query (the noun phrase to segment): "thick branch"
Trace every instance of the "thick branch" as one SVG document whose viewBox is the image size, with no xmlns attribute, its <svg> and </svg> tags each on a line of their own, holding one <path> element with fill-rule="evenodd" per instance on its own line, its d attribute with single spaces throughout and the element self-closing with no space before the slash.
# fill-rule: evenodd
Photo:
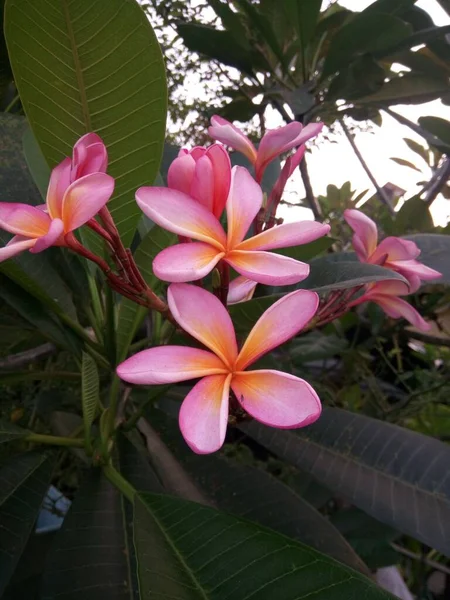
<svg viewBox="0 0 450 600">
<path fill-rule="evenodd" d="M 299 168 L 305 189 L 306 197 L 309 207 L 312 211 L 316 220 L 321 221 L 323 220 L 323 216 L 321 208 L 314 194 L 310 180 L 306 161 L 306 157 L 302 157 L 304 158 L 300 161 Z"/>
<path fill-rule="evenodd" d="M 54 352 L 57 348 L 51 343 L 44 343 L 38 347 L 8 356 L 0 361 L 0 369 L 13 369 L 22 367 L 36 360 L 44 357 Z"/>
<path fill-rule="evenodd" d="M 427 192 L 424 200 L 429 207 L 432 204 L 450 177 L 450 159 L 446 158 L 443 164 L 439 168 L 432 179 L 427 187 Z"/>
</svg>

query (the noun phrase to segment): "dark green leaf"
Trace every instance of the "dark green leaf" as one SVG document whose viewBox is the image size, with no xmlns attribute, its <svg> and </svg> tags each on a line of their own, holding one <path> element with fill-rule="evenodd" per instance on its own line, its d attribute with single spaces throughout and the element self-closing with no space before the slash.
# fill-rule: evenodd
<svg viewBox="0 0 450 600">
<path fill-rule="evenodd" d="M 1 419 L 0 422 L 0 444 L 20 439 L 27 436 L 29 433 L 29 431 L 22 429 L 11 423 L 5 420 Z"/>
<path fill-rule="evenodd" d="M 235 600 L 282 600 L 305 599 L 313 596 L 319 600 L 336 600 L 342 598 L 363 597 L 368 600 L 393 598 L 374 585 L 370 580 L 325 556 L 291 539 L 256 525 L 196 504 L 169 497 L 143 494 L 136 497 L 134 528 L 138 560 L 141 598 L 145 600 L 157 597 L 208 600 L 223 600 L 231 597 Z"/>
<path fill-rule="evenodd" d="M 429 157 L 427 149 L 419 143 L 409 138 L 404 138 L 404 140 L 406 144 L 410 149 L 411 150 L 417 154 L 428 164 L 429 162 Z"/>
<path fill-rule="evenodd" d="M 38 0 L 30 4 L 27 0 L 8 0 L 5 14 L 5 33 L 16 83 L 31 126 L 44 155 L 52 168 L 70 153 L 77 138 L 91 130 L 99 133 L 107 145 L 109 156 L 109 173 L 116 179 L 115 194 L 109 205 L 125 244 L 130 244 L 141 213 L 134 201 L 134 192 L 139 186 L 152 184 L 158 171 L 163 146 L 166 117 L 166 91 L 164 65 L 160 49 L 147 17 L 135 0 L 79 0 L 74 4 L 64 0 Z"/>
<path fill-rule="evenodd" d="M 30 453 L 12 457 L 0 468 L 0 595 L 2 595 L 7 584 L 25 547 L 44 497 L 49 485 L 53 467 L 53 459 L 43 454 Z"/>
<path fill-rule="evenodd" d="M 327 93 L 326 100 L 332 100 L 343 99 L 350 100 L 357 99 L 362 96 L 375 93 L 382 88 L 386 76 L 385 69 L 368 54 L 364 54 L 354 60 L 347 66 L 342 67 L 338 75 L 332 81 Z"/>
<path fill-rule="evenodd" d="M 176 235 L 165 230 L 158 226 L 154 226 L 147 234 L 135 252 L 134 257 L 137 265 L 146 282 L 155 293 L 159 293 L 162 283 L 153 273 L 152 266 L 153 259 L 160 251 L 176 242 L 177 238 Z M 118 323 L 116 331 L 117 357 L 119 362 L 125 359 L 130 344 L 148 312 L 146 308 L 124 298 L 120 307 Z"/>
<path fill-rule="evenodd" d="M 299 45 L 303 54 L 314 35 L 316 26 L 320 13 L 322 2 L 321 0 L 310 0 L 308 3 L 303 0 L 284 0 L 282 6 L 289 20 L 291 20 L 297 33 Z"/>
<path fill-rule="evenodd" d="M 445 25 L 447 26 L 437 27 L 433 26 L 422 30 L 417 31 L 393 44 L 392 46 L 384 47 L 374 52 L 375 56 L 379 58 L 405 49 L 409 49 L 422 44 L 430 44 L 436 40 L 438 40 L 450 32 L 450 25 Z"/>
<path fill-rule="evenodd" d="M 228 4 L 223 2 L 220 0 L 209 0 L 209 4 L 220 18 L 224 27 L 234 38 L 239 44 L 247 38 L 247 32 L 239 14 L 233 11 Z"/>
<path fill-rule="evenodd" d="M 289 355 L 294 365 L 301 364 L 308 362 L 330 358 L 345 351 L 348 346 L 347 341 L 334 335 L 326 335 L 318 331 L 312 331 L 312 332 L 294 339 L 289 346 Z"/>
<path fill-rule="evenodd" d="M 450 89 L 447 79 L 413 73 L 407 73 L 402 76 L 396 76 L 386 83 L 383 86 L 378 92 L 358 99 L 358 103 L 380 106 L 388 106 L 398 104 L 420 104 L 438 98 L 443 94 L 449 91 Z"/>
<path fill-rule="evenodd" d="M 426 283 L 445 284 L 450 285 L 450 266 L 449 262 L 450 250 L 450 236 L 437 234 L 416 234 L 405 237 L 416 243 L 420 249 L 421 253 L 418 260 L 428 266 L 442 273 L 443 277 L 439 279 L 434 280 Z"/>
<path fill-rule="evenodd" d="M 446 147 L 447 153 L 450 153 L 450 123 L 448 120 L 438 117 L 430 116 L 425 117 L 420 117 L 419 122 L 422 127 L 442 141 Z"/>
<path fill-rule="evenodd" d="M 234 121 L 237 120 L 243 122 L 250 121 L 258 111 L 259 107 L 246 97 L 233 100 L 221 108 L 219 112 L 222 117 L 230 121 Z"/>
<path fill-rule="evenodd" d="M 395 157 L 391 157 L 391 160 L 398 164 L 402 166 L 405 166 L 414 170 L 421 172 L 419 168 L 418 168 L 412 163 L 404 159 Z"/>
<path fill-rule="evenodd" d="M 90 444 L 91 427 L 96 415 L 99 406 L 99 377 L 97 367 L 95 362 L 91 356 L 84 351 L 82 354 L 82 369 L 81 373 L 82 377 L 81 383 L 82 399 L 82 407 L 84 427 L 85 437 L 89 446 Z"/>
<path fill-rule="evenodd" d="M 400 531 L 408 534 L 450 556 L 450 482 L 446 477 L 450 456 L 450 447 L 442 442 L 388 423 L 338 409 L 326 408 L 316 423 L 304 429 L 291 432 L 270 429 L 255 422 L 241 426 L 242 430 L 278 456 L 312 474 L 318 481 L 323 483 L 375 518 Z"/>
<path fill-rule="evenodd" d="M 331 247 L 334 241 L 332 237 L 323 237 L 307 244 L 291 247 L 289 248 L 277 249 L 276 253 L 293 258 L 297 260 L 307 262 L 318 255 L 323 253 Z"/>
<path fill-rule="evenodd" d="M 359 54 L 368 53 L 374 53 L 387 47 L 391 47 L 394 43 L 411 35 L 412 27 L 400 19 L 391 15 L 382 13 L 368 14 L 363 12 L 356 15 L 337 32 L 330 45 L 325 62 L 322 76 L 329 76 L 337 71 L 351 59 Z"/>
<path fill-rule="evenodd" d="M 394 223 L 393 222 L 394 230 L 399 234 L 403 234 L 409 231 L 416 231 L 419 223 L 421 231 L 429 231 L 434 229 L 432 217 L 427 204 L 419 196 L 415 196 L 406 201 L 396 215 Z"/>
<path fill-rule="evenodd" d="M 23 151 L 27 165 L 35 183 L 39 190 L 42 198 L 45 202 L 51 172 L 43 154 L 30 127 L 27 127 L 24 132 L 22 141 L 23 145 Z"/>
</svg>

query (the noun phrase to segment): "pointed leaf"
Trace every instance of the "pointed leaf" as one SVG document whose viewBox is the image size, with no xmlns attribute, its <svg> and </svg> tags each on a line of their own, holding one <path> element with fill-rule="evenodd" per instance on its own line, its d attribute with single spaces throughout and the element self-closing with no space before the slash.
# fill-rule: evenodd
<svg viewBox="0 0 450 600">
<path fill-rule="evenodd" d="M 391 424 L 339 409 L 326 408 L 317 422 L 307 428 L 290 432 L 271 429 L 253 422 L 240 427 L 245 433 L 282 458 L 312 474 L 318 481 L 323 483 L 375 518 L 402 532 L 410 535 L 445 554 L 450 556 L 450 482 L 446 476 L 450 459 L 450 447 L 442 442 Z"/>
<path fill-rule="evenodd" d="M 412 163 L 404 159 L 395 157 L 391 157 L 390 159 L 396 163 L 402 166 L 405 166 L 419 172 L 421 172 L 421 170 Z"/>
<path fill-rule="evenodd" d="M 419 104 L 433 100 L 450 91 L 450 87 L 447 78 L 439 78 L 418 73 L 411 72 L 403 75 L 394 77 L 389 81 L 383 85 L 379 91 L 373 94 L 358 98 L 358 104 L 369 104 L 375 106 L 389 106 L 397 104 Z"/>
<path fill-rule="evenodd" d="M 90 446 L 91 427 L 96 415 L 99 406 L 99 377 L 97 367 L 93 358 L 84 351 L 82 354 L 82 404 L 84 430 L 86 442 L 89 448 Z"/>
<path fill-rule="evenodd" d="M 450 236 L 438 234 L 415 234 L 404 237 L 409 240 L 415 242 L 420 249 L 421 253 L 418 260 L 427 266 L 441 272 L 443 276 L 441 278 L 427 282 L 427 285 L 432 284 L 443 284 L 450 285 L 450 266 L 448 258 L 450 255 Z"/>
<path fill-rule="evenodd" d="M 27 165 L 35 183 L 39 190 L 42 198 L 45 202 L 51 171 L 42 152 L 30 127 L 28 126 L 25 130 L 22 140 L 23 146 L 23 151 Z"/>
<path fill-rule="evenodd" d="M 72 152 L 73 143 L 86 132 L 95 131 L 104 139 L 109 153 L 109 172 L 116 180 L 116 188 L 110 207 L 125 245 L 130 244 L 141 212 L 133 200 L 134 192 L 140 185 L 151 185 L 158 171 L 164 137 L 166 114 L 166 91 L 164 65 L 160 49 L 146 15 L 134 0 L 79 0 L 75 3 L 64 0 L 38 0 L 31 4 L 26 0 L 8 0 L 5 14 L 5 33 L 15 79 L 30 125 L 46 159 L 52 168 Z"/>
</svg>

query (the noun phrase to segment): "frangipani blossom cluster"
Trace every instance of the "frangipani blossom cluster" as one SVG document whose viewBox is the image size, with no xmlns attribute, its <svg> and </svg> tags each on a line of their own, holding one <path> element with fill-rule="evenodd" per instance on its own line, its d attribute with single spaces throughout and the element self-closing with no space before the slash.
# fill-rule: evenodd
<svg viewBox="0 0 450 600">
<path fill-rule="evenodd" d="M 200 378 L 186 397 L 180 409 L 179 425 L 186 442 L 197 453 L 213 452 L 223 445 L 229 416 L 243 412 L 265 424 L 282 429 L 307 426 L 320 416 L 321 406 L 318 396 L 307 382 L 290 374 L 268 369 L 248 370 L 262 356 L 314 324 L 320 326 L 341 315 L 351 307 L 366 301 L 376 301 L 392 318 L 404 317 L 419 328 L 427 328 L 425 321 L 401 296 L 416 291 L 421 282 L 441 275 L 416 261 L 419 251 L 413 242 L 389 237 L 378 244 L 376 224 L 357 210 L 347 210 L 343 215 L 354 231 L 353 244 L 360 260 L 394 270 L 404 276 L 408 283 L 393 280 L 367 285 L 362 295 L 353 300 L 356 290 L 339 291 L 320 305 L 317 293 L 300 289 L 286 295 L 273 304 L 257 321 L 239 350 L 228 305 L 249 300 L 258 284 L 280 286 L 300 283 L 309 275 L 309 265 L 272 251 L 308 243 L 328 234 L 330 225 L 311 221 L 275 225 L 274 215 L 287 181 L 304 156 L 306 141 L 319 133 L 323 125 L 319 122 L 304 126 L 295 123 L 267 132 L 257 148 L 238 128 L 215 115 L 208 130 L 212 138 L 244 154 L 254 167 L 254 176 L 244 167 L 232 167 L 227 150 L 218 142 L 206 148 L 182 149 L 168 170 L 168 187 L 140 187 L 136 193 L 136 202 L 145 214 L 161 227 L 178 235 L 179 243 L 163 249 L 152 262 L 153 274 L 169 284 L 166 303 L 150 289 L 140 272 L 129 249 L 124 248 L 113 219 L 106 205 L 114 192 L 114 179 L 106 174 L 108 159 L 105 145 L 96 133 L 89 133 L 76 142 L 71 158 L 66 158 L 52 171 L 45 206 L 33 207 L 23 204 L 0 203 L 0 226 L 16 236 L 0 252 L 0 262 L 27 249 L 38 253 L 52 245 L 65 246 L 97 264 L 114 290 L 149 309 L 159 312 L 205 348 L 163 345 L 139 352 L 116 367 L 119 378 L 131 384 L 155 385 L 173 383 Z M 113 265 L 83 246 L 72 232 L 85 224 L 104 239 Z M 293 149 L 266 201 L 260 186 L 266 166 L 278 156 Z M 239 274 L 230 280 L 230 268 Z"/>
</svg>

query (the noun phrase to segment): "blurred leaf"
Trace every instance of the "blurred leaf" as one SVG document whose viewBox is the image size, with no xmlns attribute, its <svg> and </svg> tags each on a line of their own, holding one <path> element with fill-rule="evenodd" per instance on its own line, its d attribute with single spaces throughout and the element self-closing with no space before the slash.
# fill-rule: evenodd
<svg viewBox="0 0 450 600">
<path fill-rule="evenodd" d="M 197 23 L 178 22 L 177 25 L 177 30 L 187 47 L 192 51 L 209 58 L 217 60 L 229 66 L 234 67 L 250 75 L 263 68 L 265 70 L 267 66 L 261 55 L 250 47 L 246 38 L 244 38 L 237 42 L 233 35 L 228 31 L 216 30 L 215 28 Z"/>
<path fill-rule="evenodd" d="M 24 429 L 20 428 L 13 424 L 1 418 L 0 423 L 0 444 L 21 439 L 22 438 L 27 436 L 30 432 Z"/>
<path fill-rule="evenodd" d="M 427 149 L 419 143 L 409 138 L 404 138 L 404 141 L 409 148 L 414 152 L 420 156 L 428 165 L 429 162 L 429 157 Z"/>
<path fill-rule="evenodd" d="M 348 342 L 344 339 L 333 335 L 326 335 L 318 331 L 313 331 L 294 339 L 293 339 L 289 346 L 289 355 L 294 365 L 330 358 L 345 351 L 348 346 Z"/>
<path fill-rule="evenodd" d="M 450 91 L 450 87 L 447 78 L 438 78 L 412 72 L 413 73 L 407 73 L 402 76 L 395 76 L 390 81 L 386 82 L 378 92 L 358 99 L 358 103 L 363 104 L 370 104 L 380 106 L 388 106 L 396 104 L 420 104 L 438 98 L 446 92 Z"/>
<path fill-rule="evenodd" d="M 449 262 L 450 250 L 450 236 L 437 234 L 415 234 L 404 237 L 409 240 L 415 242 L 421 251 L 418 260 L 427 266 L 436 270 L 443 274 L 442 278 L 427 282 L 427 285 L 432 284 L 443 284 L 450 285 L 450 266 Z"/>
<path fill-rule="evenodd" d="M 412 163 L 404 159 L 395 157 L 392 157 L 389 159 L 400 165 L 408 167 L 416 171 L 420 172 L 422 171 L 418 168 Z"/>
<path fill-rule="evenodd" d="M 224 118 L 230 121 L 239 120 L 237 121 L 245 122 L 250 121 L 257 113 L 260 108 L 249 99 L 244 97 L 233 100 L 221 108 L 218 112 Z"/>
<path fill-rule="evenodd" d="M 447 120 L 439 117 L 431 116 L 424 117 L 419 117 L 419 125 L 442 141 L 446 148 L 447 153 L 450 153 L 450 122 Z"/>
<path fill-rule="evenodd" d="M 415 538 L 445 554 L 450 556 L 450 481 L 445 477 L 450 459 L 450 447 L 439 441 L 391 424 L 338 409 L 326 408 L 316 423 L 306 428 L 290 432 L 271 429 L 254 422 L 239 426 L 244 432 L 281 458 L 306 471 L 373 517 L 394 528 Z"/>
<path fill-rule="evenodd" d="M 314 35 L 317 22 L 319 18 L 322 0 L 310 0 L 308 3 L 303 0 L 285 0 L 281 6 L 282 6 L 289 20 L 291 20 L 294 26 L 298 36 L 298 43 L 303 54 Z"/>
<path fill-rule="evenodd" d="M 91 356 L 84 351 L 82 354 L 82 364 L 81 373 L 82 377 L 81 384 L 82 407 L 85 437 L 87 445 L 90 448 L 90 443 L 91 427 L 99 407 L 99 377 L 97 367 L 95 362 Z"/>
<path fill-rule="evenodd" d="M 323 237 L 307 244 L 286 248 L 276 250 L 276 253 L 293 258 L 297 260 L 307 262 L 318 255 L 323 253 L 331 247 L 334 241 L 333 238 L 327 237 Z"/>
<path fill-rule="evenodd" d="M 47 455 L 38 453 L 28 453 L 15 456 L 7 460 L 0 469 L 0 567 L 0 594 L 2 595 L 9 580 L 25 547 L 50 482 L 53 468 L 53 459 Z"/>
<path fill-rule="evenodd" d="M 142 275 L 149 286 L 155 293 L 159 293 L 162 283 L 153 273 L 152 268 L 152 261 L 159 252 L 177 241 L 177 236 L 158 226 L 154 226 L 147 234 L 138 247 L 134 254 L 134 258 L 139 269 Z M 137 331 L 148 313 L 147 309 L 124 297 L 121 302 L 116 333 L 117 355 L 119 363 L 125 359 L 129 347 Z"/>
<path fill-rule="evenodd" d="M 440 38 L 444 38 L 444 36 L 450 32 L 450 25 L 439 27 L 435 26 L 416 31 L 409 36 L 399 40 L 399 41 L 391 46 L 379 49 L 380 50 L 374 52 L 376 57 L 380 57 L 406 49 L 410 49 L 416 46 L 429 43 Z"/>
<path fill-rule="evenodd" d="M 233 11 L 228 4 L 223 2 L 220 0 L 208 0 L 208 4 L 212 7 L 216 14 L 221 18 L 224 28 L 231 34 L 238 44 L 244 39 L 246 38 L 247 34 L 245 27 L 241 21 L 241 17 L 238 13 Z"/>
<path fill-rule="evenodd" d="M 312 549 L 286 537 L 251 523 L 197 504 L 165 496 L 141 494 L 135 498 L 135 518 L 134 522 L 135 542 L 138 559 L 141 599 L 145 600 L 156 597 L 222 600 L 232 597 L 236 600 L 242 600 L 252 597 L 259 600 L 285 600 L 295 598 L 299 600 L 312 596 L 320 600 L 334 600 L 342 598 L 341 590 L 345 589 L 345 598 L 361 595 L 367 600 L 387 599 L 393 597 L 375 586 L 370 580 Z"/>
<path fill-rule="evenodd" d="M 48 185 L 50 178 L 51 171 L 42 152 L 30 127 L 29 126 L 25 129 L 22 140 L 23 146 L 23 151 L 27 165 L 35 183 L 39 190 L 44 202 L 46 198 Z"/>
<path fill-rule="evenodd" d="M 350 21 L 342 26 L 333 38 L 324 63 L 322 77 L 330 76 L 359 54 L 372 53 L 391 46 L 395 43 L 411 35 L 412 27 L 400 19 L 391 15 L 382 13 L 368 14 L 364 12 L 355 14 Z"/>
<path fill-rule="evenodd" d="M 116 180 L 115 193 L 109 205 L 125 245 L 130 243 L 141 213 L 134 201 L 134 192 L 139 186 L 152 184 L 158 171 L 163 146 L 166 116 L 166 92 L 164 64 L 160 49 L 147 17 L 134 0 L 77 0 L 76 5 L 58 0 L 38 0 L 30 4 L 27 0 L 8 0 L 5 14 L 5 32 L 15 79 L 30 125 L 48 163 L 52 168 L 72 152 L 72 146 L 80 136 L 90 131 L 98 132 L 104 140 L 109 152 L 109 172 Z"/>
<path fill-rule="evenodd" d="M 353 100 L 366 95 L 375 93 L 382 88 L 386 76 L 384 68 L 380 65 L 368 54 L 364 54 L 354 60 L 347 66 L 341 68 L 338 75 L 333 79 L 326 95 L 326 100 L 341 99 Z"/>
<path fill-rule="evenodd" d="M 434 228 L 432 217 L 427 204 L 419 196 L 415 196 L 406 201 L 396 215 L 393 225 L 396 232 L 403 234 L 414 229 L 415 231 L 419 225 L 422 231 L 426 231 L 433 230 Z"/>
</svg>

